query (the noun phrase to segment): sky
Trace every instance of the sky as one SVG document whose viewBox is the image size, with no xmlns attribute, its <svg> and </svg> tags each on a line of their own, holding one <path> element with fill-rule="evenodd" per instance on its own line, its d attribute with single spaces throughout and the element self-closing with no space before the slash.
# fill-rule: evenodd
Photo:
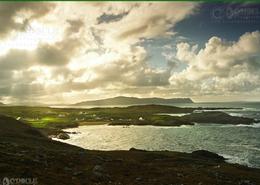
<svg viewBox="0 0 260 185">
<path fill-rule="evenodd" d="M 177 98 L 182 97 L 189 97 L 198 102 L 205 101 L 260 101 L 260 4 L 246 3 L 242 4 L 183 2 L 43 2 L 5 3 L 0 3 L 0 102 L 16 104 L 21 103 L 68 104 L 88 100 L 107 98 L 118 96 L 149 97 Z"/>
</svg>

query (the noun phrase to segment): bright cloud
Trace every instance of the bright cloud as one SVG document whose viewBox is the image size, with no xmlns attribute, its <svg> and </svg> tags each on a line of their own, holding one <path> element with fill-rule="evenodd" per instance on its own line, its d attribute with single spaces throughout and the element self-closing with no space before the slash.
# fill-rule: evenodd
<svg viewBox="0 0 260 185">
<path fill-rule="evenodd" d="M 229 42 L 217 37 L 213 37 L 205 44 L 205 48 L 199 50 L 197 45 L 192 46 L 187 43 L 179 43 L 177 46 L 177 53 L 176 57 L 181 61 L 188 63 L 188 67 L 180 73 L 173 74 L 170 79 L 172 86 L 180 86 L 185 83 L 183 90 L 195 90 L 196 93 L 200 92 L 201 94 L 205 93 L 222 93 L 246 91 L 250 92 L 254 90 L 259 91 L 260 77 L 260 31 L 256 31 L 251 33 L 246 33 L 240 37 L 237 42 Z"/>
<path fill-rule="evenodd" d="M 259 92 L 259 68 L 260 35 L 259 31 L 242 34 L 238 41 L 227 41 L 218 37 L 211 37 L 202 49 L 196 44 L 184 43 L 180 33 L 175 32 L 176 25 L 182 21 L 196 14 L 199 10 L 199 4 L 187 2 L 139 3 L 91 3 L 68 2 L 64 3 L 18 3 L 0 3 L 0 20 L 1 24 L 0 31 L 0 100 L 7 102 L 22 102 L 31 101 L 53 103 L 71 103 L 87 99 L 95 99 L 109 97 L 118 95 L 141 96 L 182 97 L 183 96 L 198 97 L 207 95 L 220 96 L 225 93 L 236 93 L 241 94 L 251 92 Z M 168 51 L 160 53 L 166 60 L 157 63 L 167 63 L 166 67 L 153 67 L 150 63 L 152 53 L 145 46 L 146 42 L 160 41 L 160 39 L 173 41 L 177 43 L 162 44 L 161 48 Z"/>
</svg>

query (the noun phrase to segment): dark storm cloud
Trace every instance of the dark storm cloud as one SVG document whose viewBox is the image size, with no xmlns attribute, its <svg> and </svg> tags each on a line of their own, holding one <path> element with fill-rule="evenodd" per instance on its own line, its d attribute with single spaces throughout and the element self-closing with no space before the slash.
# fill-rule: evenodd
<svg viewBox="0 0 260 185">
<path fill-rule="evenodd" d="M 107 23 L 115 22 L 119 21 L 124 17 L 127 15 L 128 15 L 129 11 L 127 12 L 126 12 L 119 14 L 114 15 L 116 14 L 108 14 L 104 13 L 99 17 L 97 18 L 98 24 Z"/>
</svg>

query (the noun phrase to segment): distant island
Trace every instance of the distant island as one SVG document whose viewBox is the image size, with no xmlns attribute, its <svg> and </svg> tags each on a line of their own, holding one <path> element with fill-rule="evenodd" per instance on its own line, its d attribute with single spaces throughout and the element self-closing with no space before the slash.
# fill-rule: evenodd
<svg viewBox="0 0 260 185">
<path fill-rule="evenodd" d="M 166 104 L 185 103 L 193 103 L 193 101 L 189 98 L 173 98 L 169 99 L 161 98 L 143 98 L 131 97 L 119 96 L 117 97 L 104 99 L 80 102 L 72 105 L 77 106 L 93 106 L 114 105 L 136 105 L 155 104 L 161 104 L 168 105 Z"/>
</svg>

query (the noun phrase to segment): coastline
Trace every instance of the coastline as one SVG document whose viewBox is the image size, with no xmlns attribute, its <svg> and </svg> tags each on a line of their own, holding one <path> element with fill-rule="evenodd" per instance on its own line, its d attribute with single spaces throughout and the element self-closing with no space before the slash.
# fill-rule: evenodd
<svg viewBox="0 0 260 185">
<path fill-rule="evenodd" d="M 195 156 L 191 153 L 168 151 L 142 151 L 133 149 L 132 151 L 101 151 L 84 149 L 49 139 L 48 136 L 64 133 L 63 129 L 77 127 L 81 124 L 86 125 L 90 125 L 97 124 L 101 126 L 118 120 L 126 127 L 131 124 L 126 124 L 125 120 L 136 120 L 133 125 L 138 126 L 147 125 L 148 127 L 155 123 L 152 127 L 174 128 L 175 127 L 181 128 L 181 125 L 192 125 L 194 120 L 180 120 L 180 117 L 166 115 L 155 115 L 159 113 L 191 113 L 195 110 L 210 110 L 203 108 L 183 108 L 168 106 L 146 105 L 148 106 L 138 106 L 119 108 L 64 109 L 56 109 L 44 107 L 5 107 L 0 109 L 0 114 L 6 114 L 13 113 L 9 116 L 16 118 L 4 117 L 0 126 L 7 125 L 11 122 L 21 125 L 26 125 L 26 129 L 30 130 L 21 135 L 24 131 L 20 130 L 19 126 L 6 135 L 6 130 L 0 129 L 0 139 L 1 154 L 0 168 L 6 172 L 2 174 L 8 177 L 15 175 L 21 176 L 25 174 L 29 176 L 37 176 L 42 184 L 83 184 L 87 181 L 87 184 L 122 184 L 126 185 L 139 184 L 184 184 L 194 185 L 203 184 L 241 184 L 249 182 L 255 184 L 260 182 L 258 175 L 260 173 L 259 169 L 244 166 L 236 164 L 230 164 L 224 161 L 217 161 L 213 158 Z M 224 121 L 223 126 L 228 125 L 229 121 L 233 120 L 236 126 L 240 124 L 241 117 L 231 116 L 223 112 L 219 112 L 217 108 L 209 108 L 215 110 L 213 114 L 206 112 L 198 115 L 204 115 L 201 117 L 193 117 L 199 120 L 207 115 L 212 116 L 207 118 L 204 124 L 215 118 L 214 121 Z M 25 116 L 20 121 L 16 120 L 21 113 Z M 252 125 L 253 119 L 244 119 L 250 122 L 245 125 Z M 39 134 L 42 138 L 35 137 L 35 133 Z M 139 170 L 148 171 L 145 174 Z M 48 173 L 44 174 L 42 172 L 48 170 Z M 58 170 L 61 175 L 56 175 Z M 79 117 L 80 121 L 74 121 Z M 211 156 L 212 153 L 205 152 Z M 170 176 L 164 174 L 175 174 Z M 15 165 L 15 169 L 10 167 Z M 56 177 L 50 179 L 47 177 Z M 36 128 L 29 127 L 31 125 Z M 151 183 L 150 179 L 154 179 Z"/>
<path fill-rule="evenodd" d="M 69 135 L 71 139 L 63 140 L 57 140 L 60 141 L 90 150 L 100 150 L 104 151 L 115 150 L 128 150 L 132 147 L 152 151 L 161 151 L 168 150 L 166 151 L 191 152 L 197 150 L 204 149 L 218 154 L 222 156 L 228 156 L 227 162 L 234 164 L 235 163 L 251 167 L 260 168 L 260 164 L 257 155 L 260 155 L 256 140 L 255 142 L 253 137 L 232 137 L 235 133 L 239 133 L 243 136 L 245 134 L 255 135 L 255 128 L 260 125 L 232 125 L 210 124 L 197 124 L 195 125 L 186 125 L 173 127 L 144 125 L 144 126 L 137 125 L 123 126 L 118 125 L 116 126 L 103 125 L 85 126 L 81 126 L 77 128 L 64 129 Z M 246 143 L 243 138 L 248 139 Z"/>
<path fill-rule="evenodd" d="M 84 184 L 103 185 L 112 184 L 116 185 L 121 184 L 127 185 L 138 184 L 147 184 L 151 185 L 168 184 L 187 184 L 191 185 L 206 184 L 216 185 L 221 184 L 233 185 L 234 184 L 258 184 L 260 181 L 259 173 L 260 169 L 251 168 L 235 164 L 225 163 L 224 158 L 210 152 L 201 150 L 189 153 L 162 151 L 145 151 L 132 148 L 130 151 L 103 151 L 87 150 L 74 146 L 51 140 L 42 135 L 38 130 L 9 117 L 1 116 L 0 119 L 0 158 L 1 178 L 6 177 L 32 177 L 37 178 L 37 182 L 42 185 L 57 184 L 68 184 L 72 185 Z"/>
</svg>

